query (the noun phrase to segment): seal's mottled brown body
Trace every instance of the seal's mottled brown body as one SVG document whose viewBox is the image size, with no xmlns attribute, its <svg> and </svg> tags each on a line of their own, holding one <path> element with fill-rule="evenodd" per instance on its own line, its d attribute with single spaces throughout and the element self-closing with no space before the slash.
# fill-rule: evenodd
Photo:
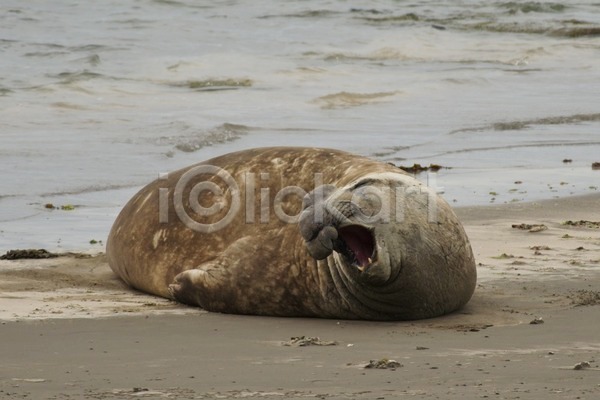
<svg viewBox="0 0 600 400">
<path fill-rule="evenodd" d="M 107 254 L 110 266 L 125 282 L 140 290 L 219 312 L 246 314 L 382 320 L 418 319 L 438 316 L 458 309 L 469 300 L 474 290 L 476 277 L 475 264 L 468 240 L 455 215 L 446 203 L 414 179 L 391 165 L 336 150 L 282 147 L 250 150 L 224 155 L 175 172 L 146 186 L 129 201 L 115 221 L 107 243 Z M 392 212 L 382 222 L 373 217 L 366 222 L 364 215 L 373 216 L 383 205 L 363 190 L 367 186 L 380 193 L 388 193 Z M 225 170 L 235 182 L 234 186 L 216 171 Z M 239 199 L 237 212 L 229 214 L 235 196 Z M 321 195 L 319 185 L 333 185 Z M 289 222 L 302 212 L 299 224 Z M 310 192 L 302 202 L 301 191 Z"/>
</svg>

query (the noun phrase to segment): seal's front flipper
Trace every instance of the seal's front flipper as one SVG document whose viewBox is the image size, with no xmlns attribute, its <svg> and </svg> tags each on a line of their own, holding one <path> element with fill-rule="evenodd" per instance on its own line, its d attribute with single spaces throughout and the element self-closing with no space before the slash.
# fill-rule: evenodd
<svg viewBox="0 0 600 400">
<path fill-rule="evenodd" d="M 174 283 L 170 284 L 168 288 L 170 294 L 173 299 L 179 302 L 190 305 L 201 306 L 198 294 L 198 288 L 204 286 L 204 282 L 207 278 L 207 272 L 202 269 L 191 269 L 183 272 L 177 275 L 174 280 Z"/>
<path fill-rule="evenodd" d="M 190 305 L 199 306 L 208 311 L 239 314 L 297 316 L 316 316 L 324 300 L 311 292 L 322 293 L 318 282 L 327 281 L 327 270 L 323 270 L 323 277 L 313 275 L 314 265 L 281 261 L 281 251 L 296 252 L 295 247 L 302 244 L 295 238 L 292 242 L 280 234 L 280 229 L 262 235 L 264 239 L 260 246 L 256 246 L 256 237 L 250 236 L 238 239 L 217 257 L 177 275 L 168 290 L 174 300 Z M 303 248 L 297 252 L 304 254 Z"/>
<path fill-rule="evenodd" d="M 281 291 L 282 283 L 279 277 L 282 273 L 281 265 L 275 261 L 283 245 L 276 232 L 266 237 L 265 242 L 257 248 L 255 238 L 249 236 L 238 239 L 216 258 L 184 271 L 177 275 L 169 288 L 169 292 L 172 298 L 179 302 L 200 307 L 209 311 L 246 314 L 257 313 L 256 309 L 278 301 L 274 293 Z"/>
</svg>

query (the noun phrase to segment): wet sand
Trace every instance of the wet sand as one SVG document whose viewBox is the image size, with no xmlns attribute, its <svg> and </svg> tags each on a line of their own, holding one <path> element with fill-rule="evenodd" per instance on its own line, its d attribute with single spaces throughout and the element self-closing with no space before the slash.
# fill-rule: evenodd
<svg viewBox="0 0 600 400">
<path fill-rule="evenodd" d="M 308 319 L 270 318 L 213 314 L 126 289 L 112 274 L 103 257 L 68 256 L 45 260 L 0 261 L 0 355 L 0 399 L 33 399 L 224 398 L 294 399 L 315 398 L 350 399 L 383 399 L 402 396 L 419 398 L 592 399 L 600 394 L 600 229 L 563 225 L 566 220 L 600 221 L 600 195 L 541 202 L 456 209 L 468 232 L 479 266 L 478 286 L 472 301 L 462 310 L 449 316 L 421 321 L 390 323 Z M 318 337 L 338 344 L 330 346 L 285 346 L 286 342 L 297 336 Z M 402 366 L 392 369 L 364 369 L 370 360 L 396 359 Z M 535 232 L 512 228 L 512 224 L 546 225 L 546 230 Z M 540 317 L 543 323 L 529 324 Z"/>
</svg>

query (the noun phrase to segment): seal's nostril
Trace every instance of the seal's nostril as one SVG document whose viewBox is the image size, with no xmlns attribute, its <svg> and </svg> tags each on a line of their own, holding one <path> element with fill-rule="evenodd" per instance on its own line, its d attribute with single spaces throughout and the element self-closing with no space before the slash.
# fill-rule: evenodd
<svg viewBox="0 0 600 400">
<path fill-rule="evenodd" d="M 315 222 L 314 213 L 311 209 L 307 209 L 302 212 L 300 216 L 299 223 L 299 227 L 301 235 L 305 241 L 309 241 L 314 239 L 323 228 L 323 223 L 316 221 Z"/>
<path fill-rule="evenodd" d="M 318 236 L 322 238 L 321 240 L 323 243 L 324 239 L 330 246 L 338 237 L 338 232 L 334 227 L 330 226 L 325 226 Z"/>
</svg>

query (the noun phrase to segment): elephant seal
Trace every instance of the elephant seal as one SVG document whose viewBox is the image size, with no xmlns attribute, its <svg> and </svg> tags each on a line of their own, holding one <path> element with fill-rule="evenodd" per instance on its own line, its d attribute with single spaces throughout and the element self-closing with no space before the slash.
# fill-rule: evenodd
<svg viewBox="0 0 600 400">
<path fill-rule="evenodd" d="M 313 148 L 275 147 L 246 150 L 228 154 L 161 176 L 138 192 L 125 206 L 114 223 L 107 242 L 107 255 L 110 266 L 126 283 L 140 290 L 215 312 L 277 316 L 377 320 L 407 320 L 434 317 L 457 310 L 470 300 L 476 284 L 476 267 L 469 241 L 459 221 L 446 202 L 423 184 L 392 165 L 336 150 Z"/>
</svg>

